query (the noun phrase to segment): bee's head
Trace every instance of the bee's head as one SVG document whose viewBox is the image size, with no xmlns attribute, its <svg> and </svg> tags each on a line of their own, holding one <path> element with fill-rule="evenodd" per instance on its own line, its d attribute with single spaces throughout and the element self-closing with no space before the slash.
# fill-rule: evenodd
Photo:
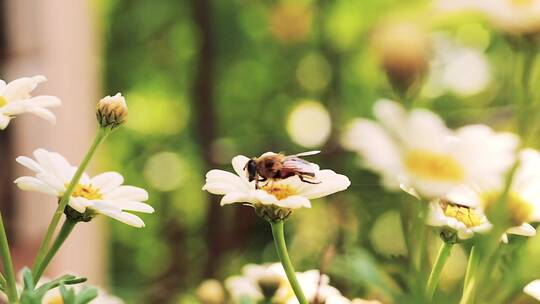
<svg viewBox="0 0 540 304">
<path fill-rule="evenodd" d="M 250 182 L 256 179 L 257 175 L 257 167 L 256 163 L 254 159 L 250 159 L 246 164 L 244 168 L 245 171 L 246 169 L 246 173 L 249 181 Z"/>
</svg>

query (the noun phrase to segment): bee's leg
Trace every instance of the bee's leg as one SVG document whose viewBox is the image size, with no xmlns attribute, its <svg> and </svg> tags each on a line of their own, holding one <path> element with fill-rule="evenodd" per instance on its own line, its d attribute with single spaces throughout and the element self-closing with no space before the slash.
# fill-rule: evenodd
<svg viewBox="0 0 540 304">
<path fill-rule="evenodd" d="M 258 187 L 259 182 L 264 182 L 268 180 L 267 178 L 260 178 L 262 179 L 257 179 L 255 183 L 255 187 L 256 189 L 260 189 L 259 185 Z M 266 184 L 264 185 L 263 186 L 263 187 L 267 185 Z"/>
<path fill-rule="evenodd" d="M 301 175 L 298 175 L 298 176 L 302 182 L 304 182 L 310 184 L 319 184 L 322 182 L 320 181 L 314 181 L 306 180 L 303 175 L 299 174 Z"/>
</svg>

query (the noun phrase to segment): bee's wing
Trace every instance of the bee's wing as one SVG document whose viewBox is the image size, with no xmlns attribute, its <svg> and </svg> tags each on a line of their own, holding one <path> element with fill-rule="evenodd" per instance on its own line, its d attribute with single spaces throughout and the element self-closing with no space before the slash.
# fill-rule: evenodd
<svg viewBox="0 0 540 304">
<path fill-rule="evenodd" d="M 302 159 L 295 156 L 288 156 L 283 159 L 282 164 L 282 170 L 292 172 L 296 172 L 300 173 L 314 176 L 316 168 L 315 165 L 307 161 Z"/>
<path fill-rule="evenodd" d="M 312 150 L 314 151 L 310 151 L 299 153 L 291 156 L 293 156 L 300 157 L 314 155 L 318 154 L 322 151 L 318 150 Z"/>
</svg>

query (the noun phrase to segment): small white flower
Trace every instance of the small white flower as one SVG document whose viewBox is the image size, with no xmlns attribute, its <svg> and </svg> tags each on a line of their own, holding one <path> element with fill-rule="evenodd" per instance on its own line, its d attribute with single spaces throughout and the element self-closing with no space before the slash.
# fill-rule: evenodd
<svg viewBox="0 0 540 304">
<path fill-rule="evenodd" d="M 534 34 L 540 32 L 540 1 L 534 0 L 439 0 L 439 8 L 443 11 L 473 11 L 478 12 L 486 16 L 493 26 L 503 32 L 516 35 L 523 34 Z"/>
<path fill-rule="evenodd" d="M 315 178 L 319 183 L 315 184 L 311 184 L 303 182 L 296 176 L 292 176 L 284 179 L 276 180 L 271 180 L 263 184 L 259 183 L 260 189 L 255 189 L 255 181 L 249 182 L 244 169 L 250 158 L 240 155 L 233 158 L 232 165 L 236 174 L 227 171 L 219 170 L 211 170 L 206 175 L 206 183 L 202 189 L 211 193 L 219 195 L 224 195 L 221 201 L 221 206 L 234 203 L 247 203 L 255 206 L 258 205 L 276 206 L 289 209 L 296 209 L 304 207 L 311 207 L 310 199 L 317 199 L 346 189 L 350 184 L 349 179 L 345 176 L 328 169 L 320 170 L 316 165 L 315 172 Z"/>
<path fill-rule="evenodd" d="M 523 290 L 524 292 L 539 301 L 540 301 L 540 280 L 534 280 L 525 286 Z"/>
<path fill-rule="evenodd" d="M 359 118 L 351 124 L 342 141 L 345 147 L 360 154 L 363 158 L 367 167 L 382 175 L 382 182 L 388 189 L 413 188 L 421 197 L 434 198 L 442 197 L 454 188 L 463 184 L 480 184 L 488 186 L 499 186 L 503 184 L 505 174 L 515 160 L 515 150 L 518 144 L 518 137 L 508 133 L 496 133 L 485 125 L 472 125 L 453 130 L 447 128 L 441 118 L 432 112 L 422 109 L 416 109 L 408 112 L 398 103 L 388 100 L 381 100 L 374 105 L 374 113 L 379 122 Z"/>
<path fill-rule="evenodd" d="M 349 303 L 350 301 L 343 297 L 339 291 L 334 287 L 329 285 L 329 278 L 327 275 L 321 274 L 319 270 L 309 270 L 305 272 L 297 272 L 296 275 L 302 289 L 309 303 L 315 302 L 316 298 L 318 303 L 330 303 L 334 304 Z M 277 293 L 275 298 L 278 303 L 291 304 L 297 304 L 299 303 L 289 283 L 283 285 Z"/>
<path fill-rule="evenodd" d="M 147 213 L 151 213 L 155 210 L 145 202 L 148 198 L 148 194 L 144 189 L 132 186 L 122 185 L 125 179 L 117 172 L 106 172 L 90 178 L 85 172 L 70 197 L 69 206 L 81 214 L 89 212 L 91 216 L 98 214 L 103 214 L 132 226 L 139 227 L 144 227 L 144 223 L 138 216 L 124 211 L 133 211 Z M 77 168 L 69 164 L 67 160 L 59 154 L 42 149 L 38 149 L 33 152 L 35 160 L 24 156 L 17 157 L 16 161 L 36 173 L 35 177 L 29 176 L 20 177 L 14 181 L 20 189 L 24 190 L 40 192 L 53 195 L 59 198 L 63 195 Z"/>
<path fill-rule="evenodd" d="M 453 230 L 457 235 L 459 239 L 464 240 L 470 238 L 476 233 L 485 233 L 490 230 L 492 226 L 483 213 L 481 209 L 469 206 L 459 204 L 459 201 L 452 201 L 445 199 L 434 199 L 429 206 L 429 214 L 427 220 L 428 225 L 436 227 L 444 227 Z"/>
<path fill-rule="evenodd" d="M 514 226 L 505 232 L 524 236 L 534 236 L 536 232 L 535 228 L 528 223 L 540 221 L 540 153 L 533 149 L 525 149 L 519 152 L 519 166 L 514 174 L 513 180 L 510 186 L 508 195 L 507 204 L 510 221 Z M 449 193 L 455 197 L 459 197 L 459 201 L 465 204 L 476 206 L 486 209 L 492 206 L 502 192 L 503 188 L 498 186 L 493 188 L 487 187 L 472 186 L 458 188 Z M 503 235 L 503 241 L 507 241 L 506 235 Z"/>
<path fill-rule="evenodd" d="M 25 113 L 31 113 L 41 117 L 52 123 L 55 123 L 56 119 L 53 113 L 46 108 L 61 106 L 61 102 L 59 98 L 52 96 L 42 95 L 33 97 L 29 94 L 36 88 L 39 83 L 46 81 L 46 78 L 41 75 L 31 77 L 25 77 L 14 80 L 6 84 L 6 82 L 0 79 L 0 129 L 5 129 L 13 118 L 17 115 Z"/>
</svg>

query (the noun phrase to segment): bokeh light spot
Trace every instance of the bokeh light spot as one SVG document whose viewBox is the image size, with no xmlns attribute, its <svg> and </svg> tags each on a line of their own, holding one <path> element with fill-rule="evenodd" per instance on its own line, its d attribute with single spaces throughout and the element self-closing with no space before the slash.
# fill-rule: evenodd
<svg viewBox="0 0 540 304">
<path fill-rule="evenodd" d="M 323 90 L 327 86 L 331 79 L 332 75 L 332 71 L 330 65 L 326 59 L 321 55 L 317 53 L 311 53 L 302 58 L 299 63 L 297 68 L 296 75 L 298 81 L 302 87 L 309 91 L 317 92 Z"/>
<path fill-rule="evenodd" d="M 287 131 L 292 140 L 299 145 L 310 148 L 321 146 L 329 137 L 331 130 L 331 120 L 330 115 L 326 108 L 323 105 L 316 101 L 310 100 L 305 100 L 298 104 L 289 115 L 287 123 Z"/>
<path fill-rule="evenodd" d="M 170 191 L 179 187 L 184 178 L 184 172 L 186 172 L 186 165 L 183 159 L 178 154 L 171 152 L 159 152 L 148 159 L 145 165 L 143 172 L 144 177 L 153 188 L 162 191 Z"/>
</svg>

